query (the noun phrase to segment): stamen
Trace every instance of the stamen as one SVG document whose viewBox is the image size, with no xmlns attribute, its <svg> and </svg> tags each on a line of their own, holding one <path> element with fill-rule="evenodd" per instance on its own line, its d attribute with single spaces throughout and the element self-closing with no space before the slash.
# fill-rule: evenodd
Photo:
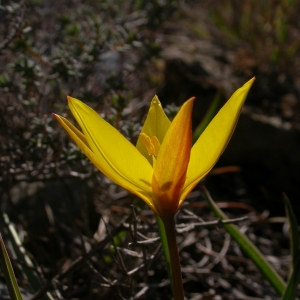
<svg viewBox="0 0 300 300">
<path fill-rule="evenodd" d="M 144 133 L 141 133 L 140 135 L 142 143 L 143 143 L 147 150 L 148 154 L 149 155 L 153 156 L 157 156 L 159 152 L 160 147 L 160 143 L 156 136 L 152 136 L 150 137 Z"/>
<path fill-rule="evenodd" d="M 160 148 L 160 143 L 156 136 L 151 136 L 150 138 L 153 146 L 154 148 L 154 156 L 157 156 L 159 152 Z"/>
</svg>

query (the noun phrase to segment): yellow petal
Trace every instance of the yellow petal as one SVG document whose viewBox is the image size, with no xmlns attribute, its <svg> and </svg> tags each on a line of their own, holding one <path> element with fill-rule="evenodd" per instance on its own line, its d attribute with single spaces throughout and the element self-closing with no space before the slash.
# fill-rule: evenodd
<svg viewBox="0 0 300 300">
<path fill-rule="evenodd" d="M 185 102 L 171 124 L 165 136 L 155 163 L 152 183 L 155 207 L 161 216 L 174 215 L 178 209 L 178 205 L 183 186 L 186 178 L 186 174 L 189 161 L 192 139 L 192 125 L 191 116 L 194 98 L 193 98 Z"/>
<path fill-rule="evenodd" d="M 186 180 L 180 201 L 180 205 L 195 186 L 212 168 L 215 164 L 226 147 L 233 133 L 239 117 L 241 109 L 243 105 L 250 88 L 256 78 L 252 78 L 232 95 L 230 99 L 226 103 L 210 123 L 194 145 L 191 151 L 190 163 L 189 163 Z"/>
<path fill-rule="evenodd" d="M 148 114 L 142 129 L 140 133 L 145 133 L 148 137 L 156 136 L 161 145 L 165 135 L 171 123 L 165 113 L 157 96 L 152 99 L 150 106 Z M 152 164 L 152 160 L 151 156 L 149 156 L 146 148 L 139 137 L 136 147 L 144 157 L 146 157 L 148 161 Z"/>
<path fill-rule="evenodd" d="M 89 148 L 88 144 L 84 135 L 72 124 L 65 118 L 61 116 L 57 115 L 53 113 L 52 115 L 55 117 L 68 133 L 70 132 L 77 137 L 76 139 L 78 138 Z"/>
<path fill-rule="evenodd" d="M 78 100 L 69 97 L 69 106 L 75 118 L 83 130 L 84 136 L 78 130 L 65 119 L 59 116 L 55 116 L 60 123 L 71 136 L 76 143 L 80 148 L 103 174 L 119 185 L 139 196 L 153 209 L 151 183 L 153 170 L 151 166 L 148 162 L 130 142 L 124 137 L 113 127 L 99 116 L 96 112 L 86 105 Z"/>
</svg>

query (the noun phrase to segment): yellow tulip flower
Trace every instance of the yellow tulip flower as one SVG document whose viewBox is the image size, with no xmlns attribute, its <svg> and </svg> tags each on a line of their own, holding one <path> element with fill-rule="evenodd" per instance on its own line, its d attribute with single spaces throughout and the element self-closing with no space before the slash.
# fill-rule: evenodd
<svg viewBox="0 0 300 300">
<path fill-rule="evenodd" d="M 53 114 L 79 147 L 99 170 L 114 182 L 136 195 L 145 201 L 156 214 L 163 218 L 175 215 L 187 196 L 205 175 L 211 170 L 226 147 L 231 137 L 237 123 L 243 103 L 254 80 L 254 77 L 234 93 L 210 123 L 192 147 L 192 135 L 191 116 L 194 97 L 185 102 L 172 122 L 167 118 L 157 97 L 153 97 L 148 114 L 136 146 L 131 143 L 117 130 L 103 119 L 93 109 L 76 99 L 68 97 L 69 108 L 81 128 L 82 133 L 64 117 Z"/>
</svg>

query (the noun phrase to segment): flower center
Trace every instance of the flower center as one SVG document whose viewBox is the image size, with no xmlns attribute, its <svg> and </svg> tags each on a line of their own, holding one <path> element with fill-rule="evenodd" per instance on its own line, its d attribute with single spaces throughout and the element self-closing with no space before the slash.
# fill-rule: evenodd
<svg viewBox="0 0 300 300">
<path fill-rule="evenodd" d="M 155 156 L 155 158 L 158 154 L 160 149 L 160 143 L 156 136 L 152 136 L 150 137 L 146 134 L 141 132 L 140 137 L 143 144 L 146 148 L 148 153 L 148 155 Z"/>
</svg>

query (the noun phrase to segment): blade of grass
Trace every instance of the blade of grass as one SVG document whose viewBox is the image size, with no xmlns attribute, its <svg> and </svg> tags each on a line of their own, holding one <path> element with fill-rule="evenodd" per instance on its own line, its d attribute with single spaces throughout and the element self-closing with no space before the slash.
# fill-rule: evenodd
<svg viewBox="0 0 300 300">
<path fill-rule="evenodd" d="M 3 219 L 8 228 L 8 232 L 13 249 L 17 258 L 21 263 L 21 267 L 30 285 L 34 291 L 35 291 L 39 290 L 42 284 L 42 282 L 39 275 L 36 271 L 33 263 L 29 256 L 27 254 L 25 248 L 24 248 L 16 230 L 13 223 L 10 221 L 8 215 L 4 213 L 3 215 Z M 40 299 L 45 300 L 54 300 L 54 299 L 51 294 L 48 292 Z"/>
<path fill-rule="evenodd" d="M 168 276 L 169 276 L 170 281 L 172 281 L 172 277 L 170 261 L 170 256 L 167 239 L 165 228 L 163 222 L 159 216 L 157 214 L 156 217 L 159 230 L 159 232 L 162 244 L 164 254 L 167 265 Z"/>
<path fill-rule="evenodd" d="M 218 111 L 221 105 L 220 106 L 221 102 L 223 93 L 222 90 L 218 90 L 218 91 L 213 100 L 209 108 L 204 117 L 200 123 L 195 130 L 193 134 L 193 142 L 197 141 L 199 137 L 214 117 Z"/>
<path fill-rule="evenodd" d="M 300 278 L 300 256 L 298 251 L 298 255 L 295 262 L 293 270 L 289 279 L 288 282 L 287 286 L 282 297 L 282 300 L 292 300 L 296 299 L 298 287 L 298 285 Z"/>
<path fill-rule="evenodd" d="M 6 283 L 10 296 L 11 300 L 22 300 L 22 296 L 21 296 L 15 275 L 8 255 L 1 235 L 0 233 L 0 247 L 1 245 L 0 258 L 1 266 L 3 271 Z"/>
<path fill-rule="evenodd" d="M 296 298 L 298 284 L 300 279 L 300 253 L 299 244 L 300 246 L 297 220 L 290 202 L 289 199 L 285 193 L 283 193 L 283 198 L 285 205 L 286 214 L 288 221 L 289 225 L 290 241 L 291 263 L 290 268 L 290 275 L 287 286 L 283 295 L 282 300 L 292 300 Z"/>
<path fill-rule="evenodd" d="M 262 254 L 254 244 L 249 240 L 247 236 L 241 233 L 236 225 L 232 224 L 225 224 L 223 225 L 226 230 L 237 243 L 244 252 L 253 262 L 273 287 L 280 296 L 282 296 L 286 287 L 286 286 L 283 280 L 273 268 L 266 260 Z M 206 188 L 203 188 L 204 195 L 210 207 L 216 216 L 217 217 L 223 220 L 228 219 L 226 215 L 221 211 L 211 197 L 209 193 Z"/>
<path fill-rule="evenodd" d="M 285 205 L 286 214 L 288 221 L 289 225 L 290 241 L 291 263 L 291 267 L 290 272 L 291 274 L 293 270 L 299 253 L 299 247 L 300 243 L 299 239 L 298 228 L 297 220 L 292 207 L 290 203 L 289 199 L 285 193 L 283 193 L 283 198 Z"/>
</svg>

